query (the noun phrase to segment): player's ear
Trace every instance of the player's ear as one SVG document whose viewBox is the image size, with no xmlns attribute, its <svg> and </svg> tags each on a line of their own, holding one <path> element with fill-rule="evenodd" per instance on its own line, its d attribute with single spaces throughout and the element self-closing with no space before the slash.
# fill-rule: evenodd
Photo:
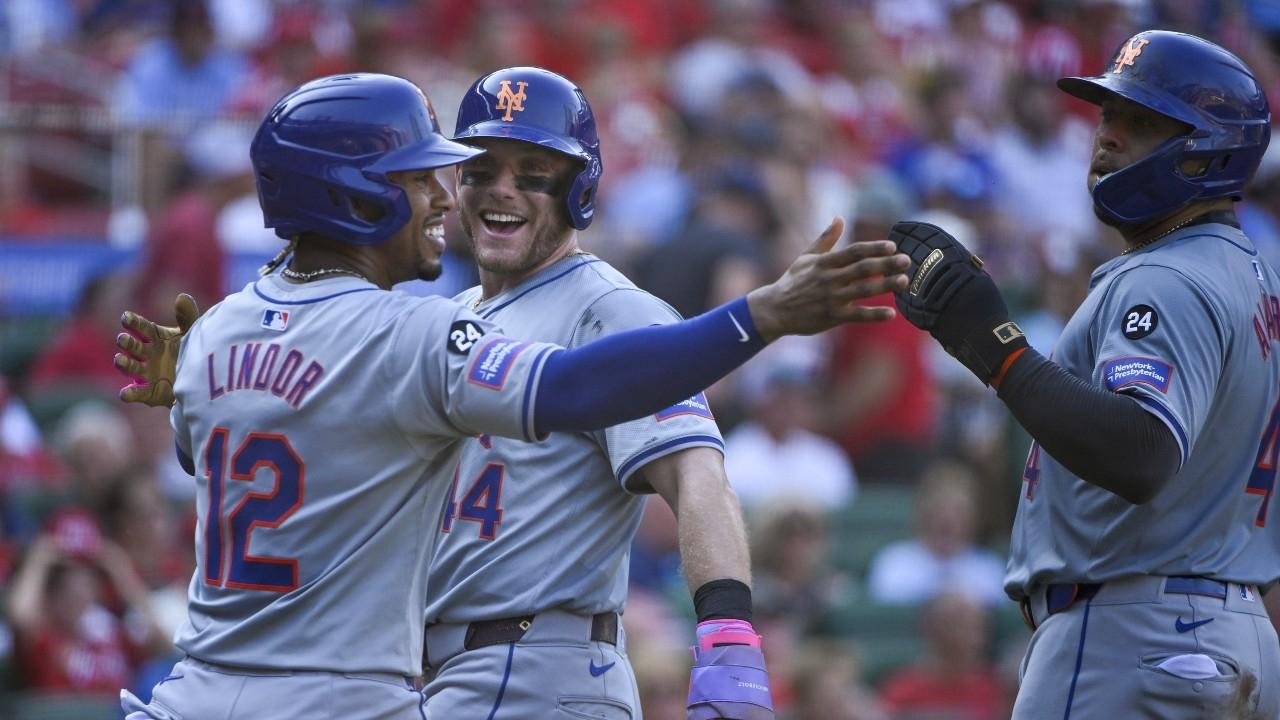
<svg viewBox="0 0 1280 720">
<path fill-rule="evenodd" d="M 365 221 L 372 223 L 378 223 L 386 214 L 383 208 L 358 198 L 352 197 L 350 201 L 351 208 L 353 213 Z"/>
<path fill-rule="evenodd" d="M 1184 160 L 1180 165 L 1181 172 L 1187 177 L 1193 178 L 1203 176 L 1208 171 L 1213 158 L 1195 158 Z"/>
</svg>

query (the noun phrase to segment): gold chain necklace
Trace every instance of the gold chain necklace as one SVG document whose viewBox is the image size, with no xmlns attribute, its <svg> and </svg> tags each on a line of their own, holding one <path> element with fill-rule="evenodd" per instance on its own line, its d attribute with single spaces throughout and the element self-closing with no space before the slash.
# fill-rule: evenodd
<svg viewBox="0 0 1280 720">
<path fill-rule="evenodd" d="M 306 272 L 302 272 L 286 267 L 281 270 L 281 275 L 287 278 L 301 282 L 307 282 L 322 277 L 341 274 L 354 276 L 372 284 L 372 281 L 362 274 L 353 270 L 338 268 L 327 268 Z"/>
<path fill-rule="evenodd" d="M 1157 241 L 1184 227 L 1200 216 L 1193 216 L 1182 221 L 1161 234 L 1144 241 L 1122 251 L 1121 255 L 1128 255 Z"/>
</svg>

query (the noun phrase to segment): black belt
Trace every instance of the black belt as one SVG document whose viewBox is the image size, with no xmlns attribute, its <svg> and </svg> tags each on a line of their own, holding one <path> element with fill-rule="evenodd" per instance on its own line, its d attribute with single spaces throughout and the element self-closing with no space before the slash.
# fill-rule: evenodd
<svg viewBox="0 0 1280 720">
<path fill-rule="evenodd" d="M 473 622 L 469 624 L 464 637 L 464 648 L 469 651 L 488 646 L 519 641 L 531 627 L 536 616 L 529 615 L 519 617 Z M 590 640 L 617 645 L 618 615 L 613 612 L 604 612 L 592 616 Z"/>
<path fill-rule="evenodd" d="M 1046 613 L 1050 616 L 1067 610 L 1080 600 L 1093 598 L 1102 587 L 1100 583 L 1057 583 L 1046 586 Z M 1201 595 L 1225 600 L 1229 585 L 1225 582 L 1197 576 L 1171 576 L 1165 579 L 1164 593 Z M 1032 616 L 1029 598 L 1023 598 L 1020 604 L 1025 622 L 1033 630 L 1037 627 Z"/>
</svg>

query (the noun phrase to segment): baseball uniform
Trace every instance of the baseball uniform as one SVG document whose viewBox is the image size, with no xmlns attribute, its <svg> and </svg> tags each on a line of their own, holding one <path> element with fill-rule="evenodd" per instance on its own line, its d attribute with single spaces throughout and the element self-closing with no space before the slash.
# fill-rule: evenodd
<svg viewBox="0 0 1280 720">
<path fill-rule="evenodd" d="M 1219 222 L 1181 228 L 1156 244 L 1105 263 L 1093 273 L 1089 295 L 1065 328 L 1052 358 L 1070 373 L 1131 397 L 1168 427 L 1180 450 L 1180 470 L 1150 502 L 1138 506 L 1074 476 L 1035 444 L 1029 453 L 1013 535 L 1005 589 L 1024 604 L 1036 629 L 1022 667 L 1016 718 L 1221 718 L 1250 703 L 1248 675 L 1257 684 L 1258 718 L 1280 718 L 1280 647 L 1260 599 L 1260 588 L 1280 578 L 1280 533 L 1272 505 L 1280 438 L 1280 278 L 1236 227 Z"/>
<path fill-rule="evenodd" d="M 334 278 L 298 285 L 273 275 L 259 280 L 210 309 L 190 330 L 180 354 L 172 419 L 179 450 L 193 462 L 197 487 L 196 569 L 190 585 L 188 618 L 177 634 L 176 646 L 189 656 L 156 688 L 150 717 L 230 717 L 246 711 L 254 718 L 423 717 L 422 698 L 412 679 L 420 673 L 423 609 L 427 602 L 426 565 L 438 529 L 434 521 L 450 486 L 433 478 L 448 477 L 456 463 L 459 439 L 485 432 L 531 440 L 536 375 L 551 345 L 506 340 L 491 324 L 450 301 L 382 291 L 359 278 Z M 220 714 L 200 715 L 208 707 L 222 707 Z"/>
<path fill-rule="evenodd" d="M 450 497 L 435 527 L 439 535 L 430 565 L 431 598 L 427 608 L 428 707 L 433 716 L 505 718 L 570 717 L 640 718 L 637 691 L 618 620 L 627 595 L 629 548 L 643 509 L 643 493 L 651 493 L 640 472 L 647 462 L 692 447 L 722 448 L 722 440 L 703 394 L 654 415 L 592 433 L 553 433 L 540 444 L 487 436 L 464 441 Z M 520 336 L 575 347 L 620 330 L 678 321 L 679 317 L 668 305 L 640 290 L 607 263 L 580 252 L 555 263 L 496 296 L 481 301 L 481 288 L 473 288 L 455 298 L 483 317 Z"/>
</svg>

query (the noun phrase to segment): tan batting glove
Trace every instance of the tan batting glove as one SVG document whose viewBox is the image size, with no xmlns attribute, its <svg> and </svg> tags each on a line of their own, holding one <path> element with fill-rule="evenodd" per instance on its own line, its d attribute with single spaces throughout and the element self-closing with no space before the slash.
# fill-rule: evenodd
<svg viewBox="0 0 1280 720">
<path fill-rule="evenodd" d="M 183 293 L 175 299 L 175 313 L 178 327 L 161 326 L 132 311 L 125 311 L 121 317 L 121 324 L 128 332 L 117 335 L 116 346 L 120 351 L 114 357 L 114 366 L 133 380 L 119 391 L 119 398 L 125 402 L 140 403 L 155 407 L 171 407 L 175 400 L 173 385 L 176 377 L 176 364 L 181 340 L 200 315 L 193 296 Z"/>
</svg>

